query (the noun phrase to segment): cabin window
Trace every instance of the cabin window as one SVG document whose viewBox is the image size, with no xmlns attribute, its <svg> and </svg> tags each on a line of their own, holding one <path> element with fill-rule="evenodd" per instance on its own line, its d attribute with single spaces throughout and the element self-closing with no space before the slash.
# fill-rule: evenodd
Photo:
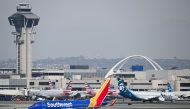
<svg viewBox="0 0 190 109">
<path fill-rule="evenodd" d="M 34 82 L 30 82 L 30 85 L 34 85 Z"/>
</svg>

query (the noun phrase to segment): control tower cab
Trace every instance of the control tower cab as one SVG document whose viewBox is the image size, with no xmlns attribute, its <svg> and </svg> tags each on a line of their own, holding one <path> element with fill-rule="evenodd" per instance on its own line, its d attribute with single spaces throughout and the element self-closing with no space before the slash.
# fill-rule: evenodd
<svg viewBox="0 0 190 109">
<path fill-rule="evenodd" d="M 14 26 L 16 30 L 16 32 L 12 32 L 12 34 L 16 37 L 14 42 L 16 43 L 16 73 L 19 74 L 20 74 L 28 78 L 31 78 L 31 74 L 32 70 L 31 71 L 32 63 L 32 43 L 34 43 L 33 36 L 34 33 L 35 35 L 34 28 L 38 23 L 40 18 L 38 16 L 31 12 L 32 7 L 27 3 L 20 3 L 18 7 L 17 5 L 17 12 L 9 17 L 8 18 L 10 25 Z"/>
</svg>

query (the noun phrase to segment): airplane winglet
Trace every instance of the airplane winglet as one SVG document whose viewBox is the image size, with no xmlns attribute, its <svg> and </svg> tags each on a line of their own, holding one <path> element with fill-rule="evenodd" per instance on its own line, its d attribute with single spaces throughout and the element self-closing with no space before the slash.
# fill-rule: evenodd
<svg viewBox="0 0 190 109">
<path fill-rule="evenodd" d="M 100 89 L 93 98 L 90 99 L 90 103 L 88 107 L 97 107 L 101 106 L 102 103 L 106 96 L 107 95 L 110 84 L 110 80 L 108 78 L 101 87 Z"/>
<path fill-rule="evenodd" d="M 118 98 L 115 98 L 110 105 L 111 106 L 112 106 L 116 103 L 117 99 Z"/>
</svg>

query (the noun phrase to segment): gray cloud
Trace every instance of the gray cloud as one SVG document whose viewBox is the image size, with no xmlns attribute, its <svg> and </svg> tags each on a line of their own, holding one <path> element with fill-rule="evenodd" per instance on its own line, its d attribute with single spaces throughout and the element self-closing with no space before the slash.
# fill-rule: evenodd
<svg viewBox="0 0 190 109">
<path fill-rule="evenodd" d="M 81 55 L 95 57 L 98 55 L 104 58 L 117 58 L 121 56 L 127 56 L 137 54 L 143 55 L 155 59 L 173 58 L 175 56 L 182 59 L 190 59 L 190 17 L 190 1 L 186 0 L 161 0 L 157 1 L 147 0 L 140 1 L 132 0 L 101 0 L 87 1 L 81 0 L 72 1 L 58 0 L 54 1 L 50 0 L 42 1 L 28 0 L 28 2 L 32 7 L 32 12 L 36 14 L 41 18 L 39 24 L 35 29 L 37 33 L 34 37 L 36 42 L 33 45 L 33 58 L 34 60 L 42 58 L 53 57 L 51 58 L 62 57 L 79 56 Z M 16 47 L 13 42 L 14 38 L 11 34 L 14 28 L 9 25 L 8 18 L 10 16 L 16 12 L 16 7 L 20 2 L 20 0 L 0 0 L 0 27 L 1 25 L 0 34 L 0 60 L 5 60 L 11 58 L 15 58 L 16 54 Z"/>
</svg>

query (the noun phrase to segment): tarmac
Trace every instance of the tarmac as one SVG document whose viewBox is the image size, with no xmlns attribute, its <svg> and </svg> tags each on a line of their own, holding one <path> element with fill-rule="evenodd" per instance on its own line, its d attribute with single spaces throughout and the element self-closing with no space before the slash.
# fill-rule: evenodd
<svg viewBox="0 0 190 109">
<path fill-rule="evenodd" d="M 132 101 L 128 100 L 122 101 L 123 100 L 118 100 L 114 106 L 110 106 L 108 105 L 104 107 L 101 107 L 101 109 L 139 109 L 137 108 L 146 109 L 174 109 L 178 108 L 183 109 L 189 109 L 190 107 L 190 101 L 174 101 L 173 103 L 169 102 L 171 101 L 159 102 L 148 103 L 150 102 L 143 103 L 142 101 Z M 28 107 L 32 105 L 32 104 L 37 101 L 0 101 L 0 109 L 28 109 Z M 131 105 L 127 105 L 130 103 L 131 103 Z"/>
</svg>

